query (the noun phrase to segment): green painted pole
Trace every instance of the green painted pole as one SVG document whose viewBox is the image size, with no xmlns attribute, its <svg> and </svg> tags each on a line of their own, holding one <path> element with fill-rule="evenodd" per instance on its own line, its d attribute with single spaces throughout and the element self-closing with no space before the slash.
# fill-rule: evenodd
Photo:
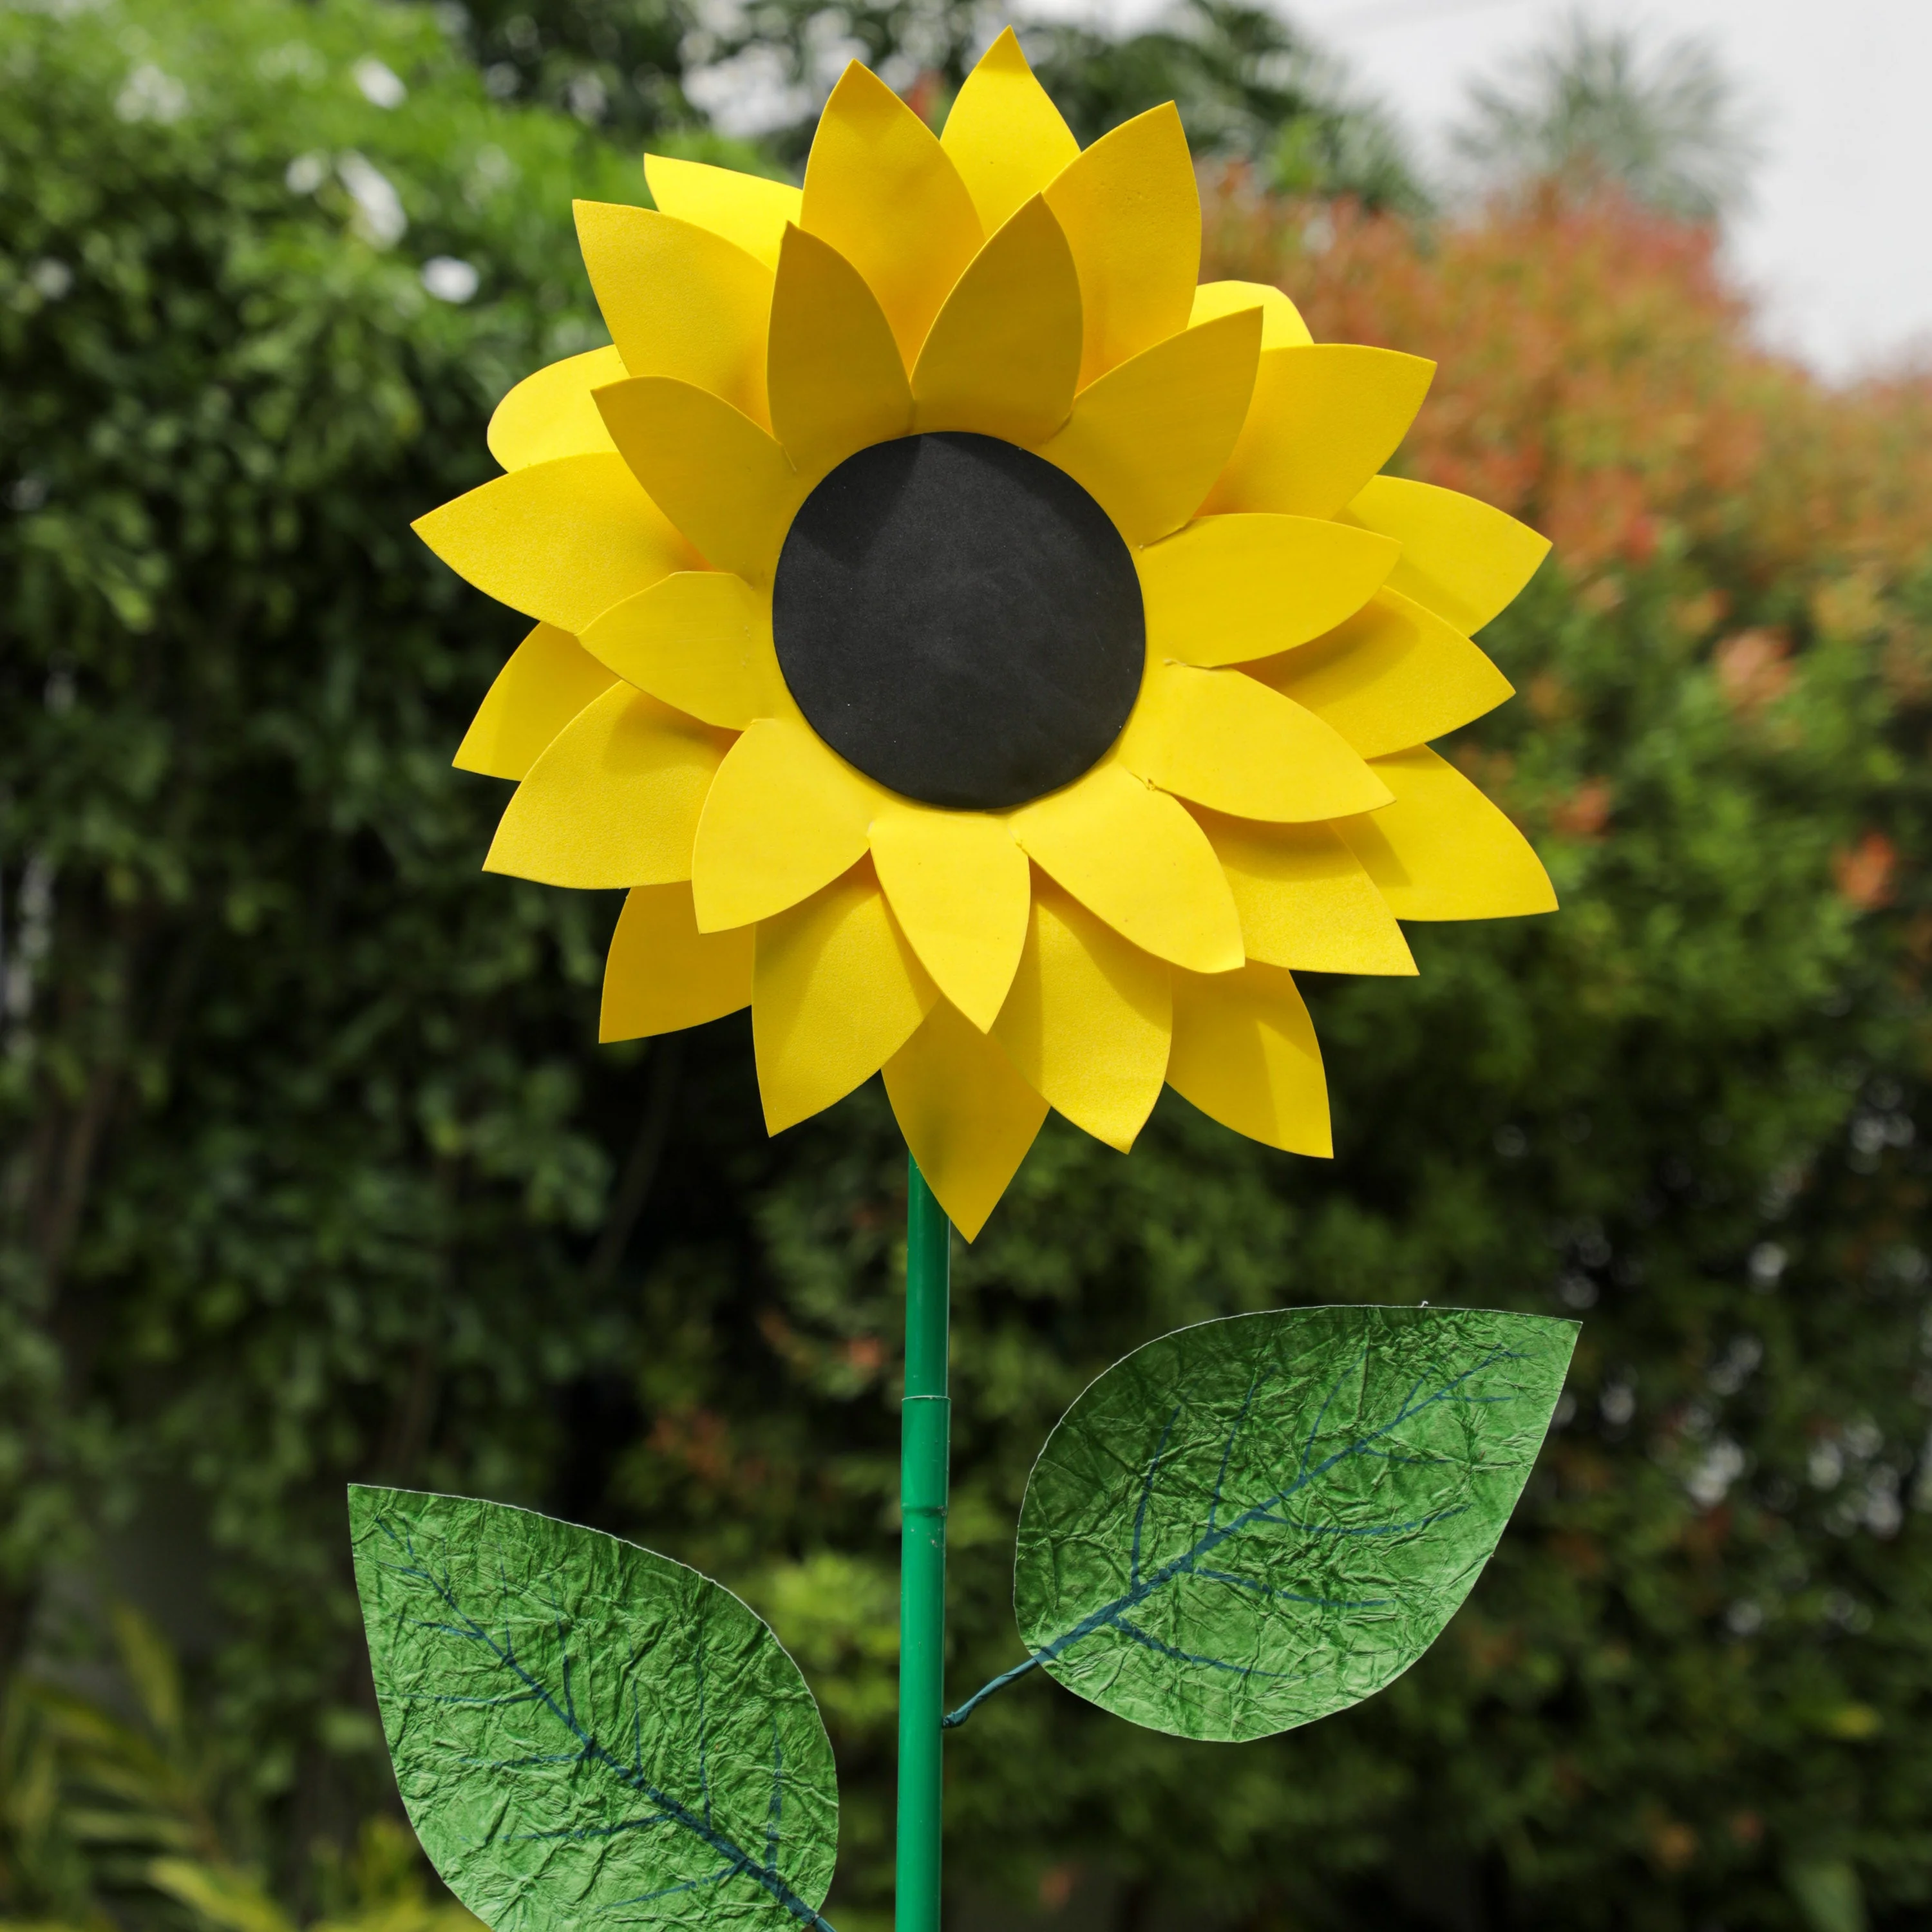
<svg viewBox="0 0 1932 1932">
<path fill-rule="evenodd" d="M 909 1157 L 905 1369 L 902 1446 L 902 1556 L 896 1932 L 940 1932 L 940 1918 L 945 1540 L 949 1456 L 948 1334 L 951 1226 L 916 1166 Z"/>
</svg>

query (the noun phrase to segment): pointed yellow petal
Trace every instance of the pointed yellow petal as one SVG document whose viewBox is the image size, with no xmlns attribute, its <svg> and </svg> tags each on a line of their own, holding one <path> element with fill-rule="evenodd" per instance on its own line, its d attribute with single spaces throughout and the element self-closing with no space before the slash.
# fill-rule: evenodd
<svg viewBox="0 0 1932 1932">
<path fill-rule="evenodd" d="M 1466 494 L 1406 479 L 1376 476 L 1348 505 L 1342 519 L 1396 538 L 1402 546 L 1401 558 L 1389 580 L 1390 587 L 1423 604 L 1464 634 L 1474 634 L 1511 602 L 1533 575 L 1551 546 L 1547 538 L 1499 510 Z"/>
<path fill-rule="evenodd" d="M 573 203 L 580 244 L 596 298 L 626 370 L 633 376 L 667 376 L 696 384 L 760 423 L 765 420 L 764 351 L 772 297 L 772 274 L 762 262 L 704 227 L 640 206 L 580 201 Z"/>
<path fill-rule="evenodd" d="M 910 106 L 856 61 L 848 66 L 822 113 L 807 164 L 800 225 L 831 245 L 865 278 L 886 314 L 905 364 L 910 368 L 948 292 L 980 246 L 982 231 L 970 194 L 937 138 Z"/>
<path fill-rule="evenodd" d="M 1074 1124 L 1124 1152 L 1130 1147 L 1157 1100 L 1166 1074 L 1172 1023 L 1170 968 L 1130 944 L 1049 881 L 1041 880 L 1034 894 L 1028 938 L 1012 987 L 992 1034 L 1025 1080 Z"/>
<path fill-rule="evenodd" d="M 979 253 L 950 294 L 921 350 L 912 380 L 916 430 L 971 430 L 1030 446 L 1042 442 L 1067 421 L 1081 356 L 1082 327 L 1078 286 L 1070 250 L 1045 202 L 1036 196 L 1025 204 Z"/>
<path fill-rule="evenodd" d="M 608 1042 L 658 1035 L 694 1026 L 740 1010 L 752 1002 L 754 945 L 753 928 L 705 935 L 696 928 L 688 883 L 635 886 L 628 895 L 610 946 L 603 982 L 598 1039 Z"/>
<path fill-rule="evenodd" d="M 1045 188 L 1046 198 L 1070 241 L 1078 269 L 1083 304 L 1084 346 L 1080 381 L 1082 386 L 1187 326 L 1199 269 L 1201 214 L 1193 164 L 1178 110 L 1171 102 L 1149 111 L 1112 130 L 1073 160 Z"/>
<path fill-rule="evenodd" d="M 796 187 L 710 165 L 648 154 L 643 165 L 652 199 L 663 213 L 704 228 L 736 245 L 769 268 L 776 270 L 784 225 L 800 220 L 802 196 Z"/>
<path fill-rule="evenodd" d="M 860 1085 L 897 1052 L 920 1025 L 938 995 L 896 927 L 868 862 L 862 862 L 803 904 L 760 923 L 757 928 L 753 1000 L 754 1055 L 767 1130 L 774 1134 L 832 1103 Z"/>
<path fill-rule="evenodd" d="M 484 862 L 484 869 L 559 886 L 593 890 L 674 882 L 691 876 L 693 844 L 701 809 L 724 750 L 722 735 L 620 682 L 584 709 L 548 746 L 512 796 Z"/>
<path fill-rule="evenodd" d="M 520 779 L 560 730 L 614 682 L 611 672 L 585 651 L 574 638 L 554 626 L 540 624 L 525 638 L 494 681 L 452 762 L 456 768 L 498 778 Z"/>
<path fill-rule="evenodd" d="M 1543 865 L 1520 832 L 1475 786 L 1434 752 L 1423 746 L 1376 761 L 1376 769 L 1395 795 L 1396 802 L 1370 814 L 1340 821 L 1335 828 L 1346 839 L 1398 919 L 1427 921 L 1513 916 L 1554 910 L 1558 903 Z"/>
<path fill-rule="evenodd" d="M 1356 494 L 1395 451 L 1419 409 L 1436 368 L 1432 362 L 1393 351 L 1355 345 L 1325 344 L 1267 350 L 1262 354 L 1248 416 L 1232 455 L 1207 505 L 1210 511 L 1269 511 L 1322 518 L 1334 517 Z"/>
<path fill-rule="evenodd" d="M 1149 668 L 1138 705 L 1118 745 L 1120 762 L 1149 784 L 1226 812 L 1268 820 L 1312 821 L 1372 809 L 1388 802 L 1386 789 L 1363 759 L 1336 731 L 1316 716 L 1240 671 L 1157 664 Z"/>
<path fill-rule="evenodd" d="M 1181 972 L 1174 974 L 1173 1034 L 1167 1082 L 1205 1114 L 1238 1132 L 1282 1150 L 1323 1157 L 1332 1156 L 1329 1110 L 1318 1046 L 1305 1006 L 1289 973 L 1276 967 L 1254 963 L 1236 974 L 1205 977 Z"/>
<path fill-rule="evenodd" d="M 901 1131 L 924 1178 L 952 1223 L 968 1241 L 974 1239 L 1016 1172 L 1046 1116 L 1048 1102 L 1022 1079 L 1003 1048 L 942 998 L 934 1005 L 920 1028 L 884 1066 L 884 1084 Z"/>
<path fill-rule="evenodd" d="M 778 444 L 748 418 L 703 389 L 670 379 L 647 377 L 620 382 L 596 392 L 598 403 L 618 448 L 651 498 L 713 567 L 735 572 L 760 587 L 768 586 L 789 523 L 806 490 Z"/>
<path fill-rule="evenodd" d="M 1365 609 L 1327 636 L 1274 659 L 1246 667 L 1250 674 L 1322 716 L 1365 758 L 1373 758 L 1438 737 L 1486 713 L 1512 694 L 1513 687 L 1478 646 L 1423 606 L 1391 590 L 1378 591 Z"/>
<path fill-rule="evenodd" d="M 1277 515 L 1225 514 L 1204 518 L 1137 554 L 1136 561 L 1144 600 L 1150 654 L 1207 667 L 1236 664 L 1280 652 L 1320 636 L 1360 609 L 1388 575 L 1401 553 L 1392 540 L 1322 520 Z"/>
<path fill-rule="evenodd" d="M 1070 786 L 1011 814 L 1009 822 L 1022 848 L 1058 882 L 1135 944 L 1162 958 L 1210 973 L 1238 968 L 1244 958 L 1238 917 L 1225 878 L 1199 826 L 1174 800 L 1150 788 L 1120 764 L 1110 759 Z"/>
<path fill-rule="evenodd" d="M 1260 330 L 1259 312 L 1250 309 L 1173 336 L 1112 370 L 1079 394 L 1066 426 L 1038 452 L 1078 481 L 1108 511 L 1130 545 L 1148 544 L 1176 530 L 1196 512 L 1220 471 L 1238 434 L 1252 385 Z"/>
<path fill-rule="evenodd" d="M 884 805 L 870 824 L 871 852 L 882 884 L 908 939 L 946 998 L 982 1031 L 993 1023 L 1008 991 L 1025 937 L 1031 868 L 1004 820 L 989 814 L 925 808 L 907 801 Z"/>
<path fill-rule="evenodd" d="M 641 488 L 622 458 L 615 455 L 578 455 L 518 469 L 417 519 L 412 529 L 446 564 L 485 593 L 535 619 L 578 635 L 602 610 L 694 562 L 690 548 Z"/>
<path fill-rule="evenodd" d="M 972 197 L 985 232 L 991 236 L 1030 199 L 1041 191 L 1079 154 L 1078 144 L 1028 64 L 1010 26 L 1002 32 L 966 79 L 950 109 L 941 141 Z"/>
<path fill-rule="evenodd" d="M 1238 280 L 1224 280 L 1202 284 L 1195 290 L 1190 321 L 1190 326 L 1246 308 L 1259 305 L 1263 311 L 1262 350 L 1308 345 L 1313 340 L 1297 308 L 1283 291 L 1273 285 Z"/>
<path fill-rule="evenodd" d="M 772 641 L 770 599 L 728 572 L 679 572 L 604 612 L 584 632 L 581 646 L 598 664 L 671 706 L 715 726 L 741 730 L 758 718 L 790 710 Z"/>
<path fill-rule="evenodd" d="M 506 471 L 568 455 L 612 453 L 615 449 L 591 394 L 595 388 L 622 379 L 627 372 L 616 348 L 609 346 L 548 364 L 517 384 L 500 400 L 489 423 L 486 436 L 491 454 Z"/>
<path fill-rule="evenodd" d="M 805 725 L 789 718 L 755 721 L 730 748 L 707 797 L 698 829 L 692 874 L 698 921 L 702 930 L 718 930 L 765 919 L 798 903 L 852 866 L 867 850 L 868 828 L 886 795 L 831 752 Z"/>
<path fill-rule="evenodd" d="M 811 234 L 793 226 L 784 236 L 772 310 L 768 380 L 773 430 L 800 476 L 815 480 L 858 449 L 904 434 L 911 425 L 912 400 L 904 367 L 886 320 L 862 278 L 835 249 Z"/>
<path fill-rule="evenodd" d="M 1359 860 L 1332 826 L 1324 825 L 1265 825 L 1202 810 L 1197 813 L 1228 880 L 1240 917 L 1248 958 L 1296 970 L 1412 976 L 1417 970 L 1399 925 Z"/>
</svg>

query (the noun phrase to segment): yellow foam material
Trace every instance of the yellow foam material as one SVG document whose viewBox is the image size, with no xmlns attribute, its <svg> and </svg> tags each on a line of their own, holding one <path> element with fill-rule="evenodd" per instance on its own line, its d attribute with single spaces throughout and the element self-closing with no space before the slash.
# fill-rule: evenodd
<svg viewBox="0 0 1932 1932">
<path fill-rule="evenodd" d="M 729 572 L 677 572 L 604 612 L 584 632 L 581 646 L 599 665 L 680 710 L 720 728 L 742 730 L 756 718 L 789 712 L 792 708 L 778 669 L 772 638 L 770 598 Z"/>
<path fill-rule="evenodd" d="M 1327 1158 L 1332 1154 L 1329 1112 L 1320 1052 L 1306 1009 L 1289 973 L 1274 966 L 1252 963 L 1238 974 L 1208 980 L 1182 971 L 1174 974 L 1172 1044 L 1167 1074 L 1168 1083 L 1207 1115 L 1239 1132 L 1282 1150 Z"/>
<path fill-rule="evenodd" d="M 784 226 L 800 219 L 802 193 L 794 185 L 717 166 L 661 155 L 646 154 L 644 170 L 652 199 L 664 213 L 709 230 L 745 251 L 769 268 L 776 269 Z"/>
<path fill-rule="evenodd" d="M 754 935 L 750 928 L 705 935 L 695 926 L 689 885 L 681 883 L 634 887 L 627 896 L 608 950 L 603 982 L 598 1038 L 605 1042 L 658 1035 L 698 1025 L 740 1010 L 752 1002 Z"/>
<path fill-rule="evenodd" d="M 940 140 L 974 202 L 984 232 L 990 237 L 1029 200 L 1039 193 L 1079 155 L 1078 142 L 1030 69 L 1010 26 L 1000 33 L 966 79 L 951 106 Z"/>
<path fill-rule="evenodd" d="M 623 378 L 628 372 L 615 346 L 608 346 L 550 364 L 516 384 L 498 404 L 488 425 L 486 440 L 492 454 L 506 471 L 569 455 L 614 453 L 614 446 L 591 394 L 596 388 Z"/>
<path fill-rule="evenodd" d="M 1284 292 L 1274 285 L 1228 280 L 1201 284 L 1195 290 L 1190 318 L 1190 326 L 1248 307 L 1261 306 L 1263 315 L 1262 350 L 1309 344 L 1313 340 L 1297 308 Z"/>
<path fill-rule="evenodd" d="M 1532 578 L 1551 546 L 1546 538 L 1498 509 L 1467 495 L 1420 482 L 1376 476 L 1353 498 L 1342 514 L 1343 521 L 1381 532 L 1400 542 L 1402 554 L 1389 580 L 1390 587 L 1424 604 L 1465 634 L 1473 634 L 1510 604 Z"/>
<path fill-rule="evenodd" d="M 552 626 L 539 624 L 526 636 L 494 680 L 452 762 L 458 769 L 499 778 L 520 780 L 560 730 L 614 682 L 613 673 L 584 650 L 576 638 Z"/>
</svg>

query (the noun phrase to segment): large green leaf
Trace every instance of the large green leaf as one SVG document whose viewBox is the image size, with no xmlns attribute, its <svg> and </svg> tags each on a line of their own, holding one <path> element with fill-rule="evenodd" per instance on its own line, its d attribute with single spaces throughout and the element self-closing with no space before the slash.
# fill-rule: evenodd
<svg viewBox="0 0 1932 1932">
<path fill-rule="evenodd" d="M 1143 1346 L 1090 1384 L 1054 1430 L 1029 1480 L 1018 1537 L 1015 1608 L 1032 1659 L 1072 1690 L 1137 1724 L 1194 1738 L 1249 1739 L 1313 1720 L 1373 1694 L 1413 1663 L 1440 1632 L 1492 1551 L 1542 1442 L 1575 1342 L 1574 1322 L 1479 1310 L 1333 1306 L 1238 1316 L 1180 1330 Z"/>
<path fill-rule="evenodd" d="M 606 1534 L 488 1502 L 357 1486 L 350 1490 L 356 1573 L 385 1729 L 404 1800 L 424 1848 L 458 1898 L 498 1931 L 555 1932 L 569 1926 L 824 1925 L 818 1914 L 836 1862 L 838 1797 L 831 1750 L 817 1707 L 796 1667 L 769 1628 L 733 1594 L 692 1569 Z"/>
</svg>

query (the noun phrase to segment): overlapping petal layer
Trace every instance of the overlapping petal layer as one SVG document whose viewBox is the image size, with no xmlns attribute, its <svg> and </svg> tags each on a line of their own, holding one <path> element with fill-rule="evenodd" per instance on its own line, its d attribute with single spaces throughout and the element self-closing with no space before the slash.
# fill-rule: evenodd
<svg viewBox="0 0 1932 1932">
<path fill-rule="evenodd" d="M 1550 881 L 1519 830 L 1429 743 L 1501 703 L 1510 685 L 1470 637 L 1522 589 L 1547 548 L 1537 534 L 1469 497 L 1382 473 L 1424 398 L 1433 365 L 1385 350 L 1316 343 L 1280 290 L 1234 281 L 1198 285 L 1200 210 L 1184 136 L 1172 107 L 1139 116 L 1082 153 L 1007 32 L 962 86 L 940 138 L 864 68 L 848 68 L 826 107 L 800 189 L 689 161 L 646 159 L 655 209 L 579 203 L 584 254 L 614 346 L 556 362 L 515 386 L 492 417 L 490 446 L 508 474 L 421 520 L 418 531 L 460 574 L 538 621 L 488 694 L 457 757 L 465 768 L 518 781 L 486 864 L 550 884 L 629 889 L 606 964 L 602 1036 L 635 1038 L 751 1007 L 759 1084 L 772 1132 L 807 1118 L 879 1071 L 908 1142 L 956 1225 L 977 1234 L 1051 1109 L 1118 1148 L 1130 1147 L 1166 1083 L 1214 1119 L 1277 1148 L 1324 1155 L 1330 1142 L 1322 1059 L 1293 972 L 1414 973 L 1399 920 L 1509 916 L 1553 908 Z M 1112 521 L 1139 584 L 1147 645 L 1139 696 L 1118 740 L 1072 784 L 1010 810 L 950 811 L 895 794 L 830 749 L 787 688 L 772 633 L 773 576 L 794 517 L 813 487 L 848 455 L 905 434 L 956 430 L 1016 442 L 1072 476 Z"/>
</svg>

